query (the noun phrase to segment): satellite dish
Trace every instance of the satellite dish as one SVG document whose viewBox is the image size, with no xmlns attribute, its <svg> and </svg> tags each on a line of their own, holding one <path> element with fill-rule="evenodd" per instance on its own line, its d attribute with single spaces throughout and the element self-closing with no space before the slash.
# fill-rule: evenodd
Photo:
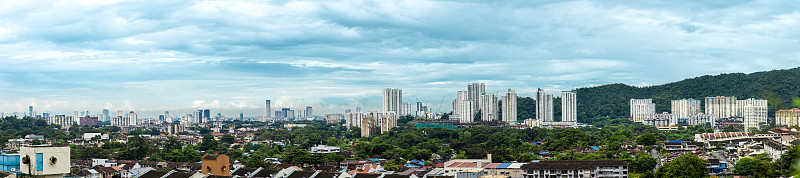
<svg viewBox="0 0 800 178">
<path fill-rule="evenodd" d="M 57 158 L 53 156 L 52 155 L 50 159 L 49 159 L 51 164 L 56 164 L 57 162 Z"/>
</svg>

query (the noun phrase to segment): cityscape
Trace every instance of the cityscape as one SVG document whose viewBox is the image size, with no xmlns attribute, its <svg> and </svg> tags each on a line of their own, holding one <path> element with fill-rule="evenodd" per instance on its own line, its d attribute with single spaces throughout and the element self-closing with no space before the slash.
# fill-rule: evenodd
<svg viewBox="0 0 800 178">
<path fill-rule="evenodd" d="M 0 174 L 0 178 L 422 178 L 651 178 L 696 177 L 701 178 L 800 177 L 800 37 L 800 3 L 792 1 L 590 1 L 490 1 L 444 0 L 331 1 L 273 0 L 190 1 L 69 0 L 48 2 L 0 1 Z"/>
</svg>

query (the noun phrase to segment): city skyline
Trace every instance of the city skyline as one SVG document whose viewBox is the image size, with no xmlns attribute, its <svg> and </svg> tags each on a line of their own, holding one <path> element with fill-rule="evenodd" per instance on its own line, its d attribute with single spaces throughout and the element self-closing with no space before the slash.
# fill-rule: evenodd
<svg viewBox="0 0 800 178">
<path fill-rule="evenodd" d="M 231 117 L 243 113 L 247 116 L 264 115 L 264 100 L 271 100 L 273 108 L 290 107 L 297 110 L 312 105 L 316 113 L 342 113 L 346 109 L 361 107 L 365 111 L 381 111 L 381 88 L 398 88 L 404 90 L 403 100 L 413 104 L 417 98 L 435 108 L 444 96 L 442 111 L 449 111 L 458 91 L 471 82 L 485 83 L 487 92 L 499 94 L 511 87 L 522 97 L 534 97 L 538 87 L 551 92 L 615 83 L 643 86 L 661 84 L 698 76 L 737 72 L 747 73 L 788 68 L 800 61 L 797 42 L 800 13 L 796 1 L 695 2 L 691 1 L 650 2 L 588 1 L 554 2 L 506 1 L 501 2 L 437 1 L 394 1 L 364 2 L 342 1 L 318 2 L 180 1 L 135 3 L 119 1 L 42 2 L 6 1 L 0 13 L 0 61 L 7 70 L 0 71 L 0 112 L 21 114 L 34 105 L 36 113 L 70 114 L 74 111 L 88 111 L 97 114 L 103 109 L 135 111 L 145 117 L 156 117 L 167 109 L 178 117 L 202 108 Z"/>
</svg>

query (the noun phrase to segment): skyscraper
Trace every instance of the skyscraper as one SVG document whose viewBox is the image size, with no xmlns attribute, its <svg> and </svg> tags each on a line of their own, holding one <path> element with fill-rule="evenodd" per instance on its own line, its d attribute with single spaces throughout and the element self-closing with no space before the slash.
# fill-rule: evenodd
<svg viewBox="0 0 800 178">
<path fill-rule="evenodd" d="M 202 123 L 203 114 L 203 110 L 196 110 L 194 113 L 193 117 L 195 117 L 192 119 L 196 120 L 193 122 L 198 123 Z"/>
<path fill-rule="evenodd" d="M 469 83 L 468 86 L 467 90 L 468 94 L 468 99 L 472 102 L 473 106 L 471 107 L 475 109 L 476 110 L 472 112 L 477 114 L 477 110 L 480 110 L 480 106 L 481 106 L 480 102 L 480 98 L 483 93 L 485 93 L 485 87 L 484 83 Z"/>
<path fill-rule="evenodd" d="M 552 122 L 554 121 L 553 116 L 553 98 L 552 94 L 550 94 L 541 89 L 538 89 L 537 94 L 537 103 L 536 108 L 537 119 L 544 122 Z"/>
<path fill-rule="evenodd" d="M 311 106 L 307 106 L 304 114 L 306 118 L 313 118 L 313 110 Z"/>
<path fill-rule="evenodd" d="M 492 93 L 483 93 L 481 96 L 480 100 L 481 108 L 480 107 L 481 115 L 481 120 L 484 121 L 494 121 L 499 120 L 498 117 L 498 110 L 497 106 L 498 106 L 497 98 L 496 94 Z"/>
<path fill-rule="evenodd" d="M 562 111 L 562 121 L 565 122 L 577 122 L 576 109 L 576 93 L 571 91 L 564 91 L 561 93 Z"/>
<path fill-rule="evenodd" d="M 510 89 L 509 88 L 505 96 L 503 97 L 502 102 L 502 120 L 509 123 L 512 122 L 516 122 L 517 120 L 517 95 L 515 91 Z"/>
<path fill-rule="evenodd" d="M 671 103 L 671 112 L 676 115 L 680 118 L 687 118 L 690 116 L 695 115 L 701 113 L 701 105 L 700 100 L 693 99 L 689 98 L 691 99 L 672 100 Z"/>
<path fill-rule="evenodd" d="M 271 110 L 270 102 L 271 102 L 270 100 L 266 100 L 265 113 L 265 117 L 270 118 Z"/>
<path fill-rule="evenodd" d="M 33 106 L 29 106 L 29 116 L 31 117 L 35 117 L 35 115 L 34 111 Z"/>
<path fill-rule="evenodd" d="M 108 122 L 110 121 L 109 111 L 108 109 L 104 109 L 103 108 L 102 113 L 104 116 L 103 121 Z"/>
<path fill-rule="evenodd" d="M 211 114 L 210 109 L 204 109 L 203 112 L 203 118 L 207 121 L 211 118 Z"/>
<path fill-rule="evenodd" d="M 118 116 L 124 117 L 124 111 L 120 109 L 120 110 L 117 111 L 117 116 Z"/>
<path fill-rule="evenodd" d="M 652 99 L 647 98 L 649 99 L 631 99 L 630 102 L 630 112 L 631 116 L 630 120 L 634 122 L 642 122 L 643 120 L 654 119 L 655 117 L 655 105 L 652 101 Z"/>
<path fill-rule="evenodd" d="M 391 112 L 396 114 L 400 114 L 402 101 L 402 90 L 394 88 L 384 88 L 383 91 L 383 113 L 389 113 Z"/>
</svg>

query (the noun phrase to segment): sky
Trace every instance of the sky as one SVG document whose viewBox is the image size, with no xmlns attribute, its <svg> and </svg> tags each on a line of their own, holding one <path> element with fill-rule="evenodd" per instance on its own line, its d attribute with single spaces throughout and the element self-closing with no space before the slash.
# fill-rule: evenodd
<svg viewBox="0 0 800 178">
<path fill-rule="evenodd" d="M 538 87 L 552 92 L 615 83 L 644 86 L 661 84 L 698 76 L 738 72 L 746 73 L 798 67 L 800 59 L 800 4 L 793 0 L 746 1 L 730 0 L 693 1 L 547 1 L 514 0 L 502 1 L 469 0 L 460 1 L 407 0 L 277 1 L 182 1 L 126 1 L 122 0 L 28 1 L 0 0 L 0 74 L 0 113 L 25 112 L 31 104 L 38 113 L 67 114 L 77 110 L 97 113 L 104 108 L 136 111 L 142 117 L 154 117 L 168 109 L 174 115 L 190 114 L 192 110 L 210 108 L 212 112 L 232 116 L 242 112 L 247 116 L 263 115 L 264 100 L 271 99 L 273 108 L 288 107 L 299 109 L 311 105 L 317 114 L 342 112 L 346 109 L 380 110 L 382 87 L 403 89 L 404 102 L 422 101 L 447 112 L 458 90 L 465 90 L 468 82 L 484 82 L 487 92 L 503 92 L 510 88 L 517 91 L 519 96 L 532 96 Z"/>
</svg>

